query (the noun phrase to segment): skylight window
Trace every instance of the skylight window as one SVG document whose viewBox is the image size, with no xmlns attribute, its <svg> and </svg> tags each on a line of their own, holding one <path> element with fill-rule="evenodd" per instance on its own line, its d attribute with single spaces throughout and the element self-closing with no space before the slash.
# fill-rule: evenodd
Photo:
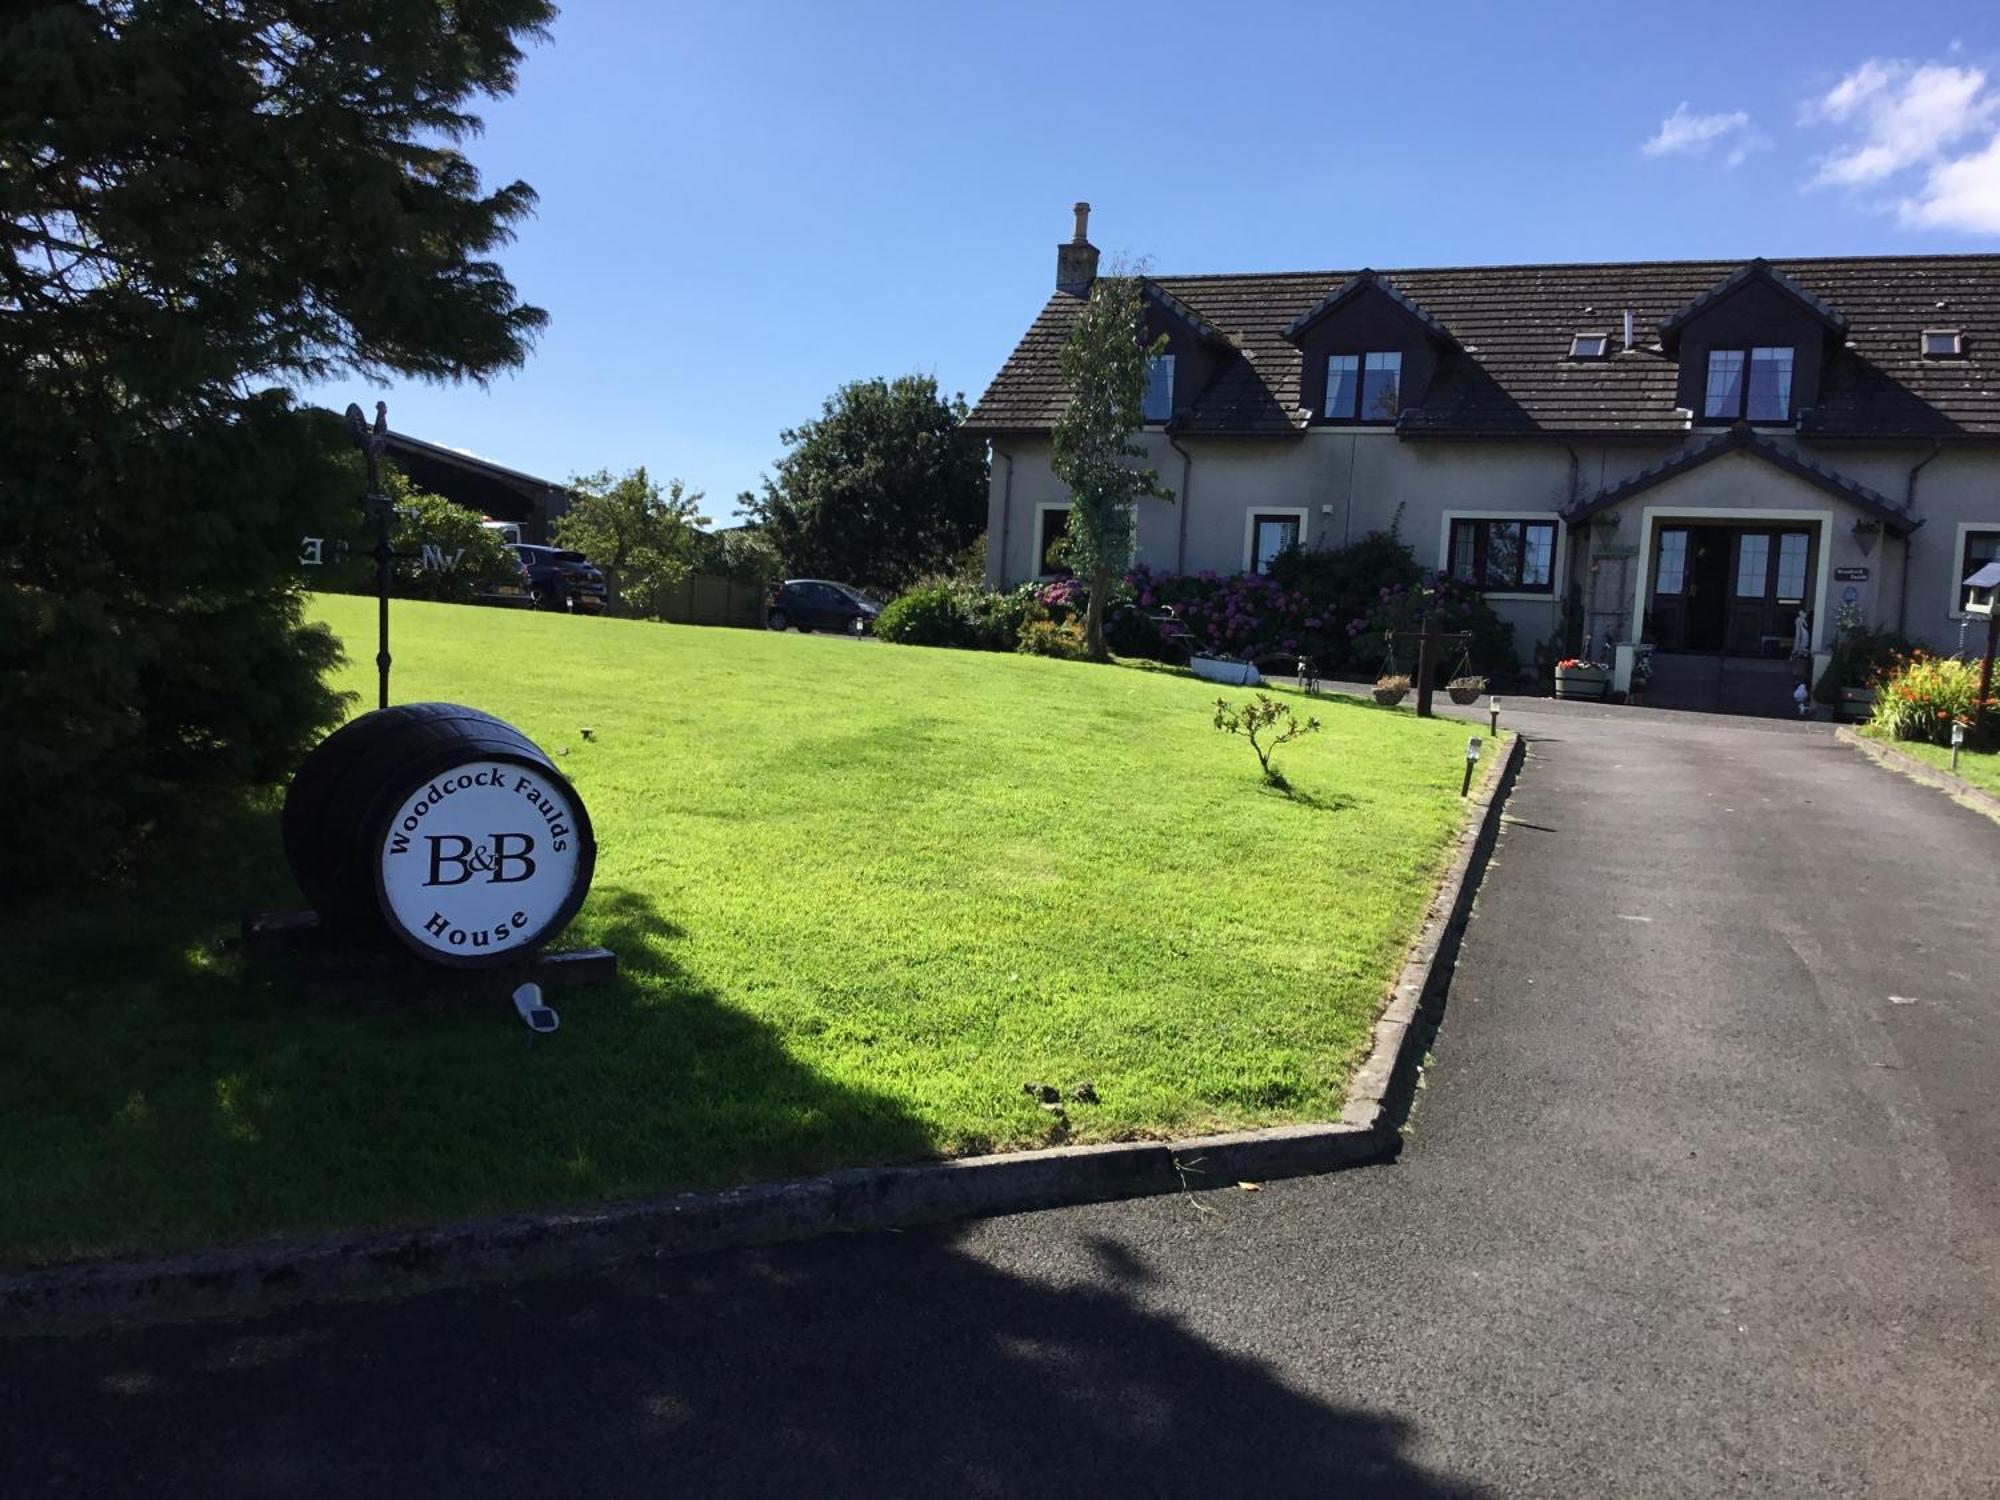
<svg viewBox="0 0 2000 1500">
<path fill-rule="evenodd" d="M 1954 358 L 1964 356 L 1963 337 L 1961 330 L 1945 329 L 1927 329 L 1921 333 L 1921 352 L 1925 358 Z"/>
<path fill-rule="evenodd" d="M 1578 359 L 1597 359 L 1608 355 L 1610 335 L 1605 332 L 1580 332 L 1574 335 L 1569 356 Z"/>
</svg>

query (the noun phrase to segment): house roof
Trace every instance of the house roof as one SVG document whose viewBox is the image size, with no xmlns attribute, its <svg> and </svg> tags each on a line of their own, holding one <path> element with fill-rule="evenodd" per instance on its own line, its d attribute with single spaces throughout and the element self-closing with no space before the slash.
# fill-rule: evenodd
<svg viewBox="0 0 2000 1500">
<path fill-rule="evenodd" d="M 1795 302 L 1833 334 L 1845 334 L 1849 325 L 1845 316 L 1759 256 L 1740 267 L 1721 282 L 1701 292 L 1657 326 L 1663 347 L 1670 353 L 1676 348 L 1680 331 L 1703 311 L 1741 288 L 1754 282 L 1770 286 Z"/>
<path fill-rule="evenodd" d="M 1924 522 L 1876 491 L 1814 463 L 1741 422 L 1723 432 L 1701 437 L 1680 447 L 1655 464 L 1576 503 L 1563 512 L 1564 519 L 1573 524 L 1705 464 L 1733 454 L 1741 454 L 1765 461 L 1876 517 L 1894 535 L 1906 535 Z"/>
<path fill-rule="evenodd" d="M 1450 334 L 1436 319 L 1402 292 L 1391 280 L 1369 268 L 1365 268 L 1344 282 L 1314 307 L 1302 313 L 1282 330 L 1284 337 L 1295 342 L 1311 327 L 1353 298 L 1370 289 L 1377 290 L 1417 323 L 1427 335 L 1446 345 L 1451 342 Z"/>
<path fill-rule="evenodd" d="M 1844 336 L 1830 339 L 1817 405 L 1799 424 L 1804 435 L 1831 438 L 2000 438 L 2000 255 L 1785 260 L 1756 273 L 1756 262 L 1712 261 L 1429 268 L 1377 272 L 1449 337 L 1423 405 L 1406 409 L 1397 426 L 1405 436 L 1671 438 L 1688 434 L 1691 414 L 1677 407 L 1677 362 L 1655 341 L 1588 362 L 1567 357 L 1575 332 L 1616 328 L 1628 308 L 1640 330 L 1655 330 L 1738 276 L 1765 275 L 1845 322 Z M 1227 354 L 1178 425 L 1193 435 L 1293 437 L 1308 424 L 1299 406 L 1302 355 L 1285 330 L 1342 290 L 1359 272 L 1153 277 L 1153 283 L 1222 335 Z M 969 426 L 987 432 L 1046 432 L 1068 399 L 1057 356 L 1084 299 L 1060 292 L 1046 304 L 973 411 Z M 1964 329 L 1965 358 L 1922 359 L 1918 334 L 1926 326 Z"/>
</svg>

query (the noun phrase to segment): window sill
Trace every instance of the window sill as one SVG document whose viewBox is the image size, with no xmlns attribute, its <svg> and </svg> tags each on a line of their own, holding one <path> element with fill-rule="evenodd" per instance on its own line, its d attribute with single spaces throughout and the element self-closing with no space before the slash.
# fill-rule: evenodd
<svg viewBox="0 0 2000 1500">
<path fill-rule="evenodd" d="M 1526 602 L 1554 602 L 1556 596 L 1552 590 L 1532 591 L 1487 591 L 1481 590 L 1481 597 L 1489 601 Z"/>
</svg>

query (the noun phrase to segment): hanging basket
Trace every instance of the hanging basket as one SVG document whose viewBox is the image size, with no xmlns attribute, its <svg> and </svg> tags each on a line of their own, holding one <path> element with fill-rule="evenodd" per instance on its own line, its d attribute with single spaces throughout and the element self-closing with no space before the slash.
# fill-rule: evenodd
<svg viewBox="0 0 2000 1500">
<path fill-rule="evenodd" d="M 1461 705 L 1471 705 L 1488 689 L 1487 679 L 1482 676 L 1472 675 L 1453 678 L 1447 685 L 1447 692 L 1452 702 Z"/>
<path fill-rule="evenodd" d="M 1392 707 L 1400 703 L 1407 695 L 1411 686 L 1410 679 L 1405 676 L 1385 676 L 1377 680 L 1372 689 L 1374 699 L 1381 706 Z"/>
</svg>

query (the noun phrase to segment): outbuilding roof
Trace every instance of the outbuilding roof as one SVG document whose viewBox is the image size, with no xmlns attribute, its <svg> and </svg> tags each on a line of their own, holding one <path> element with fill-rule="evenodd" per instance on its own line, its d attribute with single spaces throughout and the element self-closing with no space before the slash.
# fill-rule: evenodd
<svg viewBox="0 0 2000 1500">
<path fill-rule="evenodd" d="M 1902 438 L 2000 437 L 2000 255 L 1802 259 L 1769 262 L 1695 261 L 1406 269 L 1374 272 L 1445 335 L 1436 373 L 1420 405 L 1404 409 L 1397 428 L 1404 436 L 1657 438 L 1688 434 L 1692 415 L 1677 405 L 1677 365 L 1656 330 L 1717 298 L 1733 278 L 1759 276 L 1801 297 L 1829 334 L 1816 406 L 1800 418 L 1800 433 L 1813 437 Z M 1176 426 L 1196 436 L 1287 437 L 1304 431 L 1309 415 L 1300 409 L 1301 353 L 1286 332 L 1352 283 L 1360 272 L 1316 272 L 1150 278 L 1226 341 L 1226 354 Z M 990 433 L 1050 430 L 1068 398 L 1057 355 L 1084 300 L 1060 292 L 1046 304 L 973 411 L 970 426 Z M 1963 358 L 1924 359 L 1918 337 L 1926 326 L 1964 330 Z M 1568 357 L 1575 333 L 1613 329 L 1612 352 L 1601 360 Z M 1641 347 L 1625 351 L 1618 336 L 1624 310 L 1632 311 Z"/>
</svg>

